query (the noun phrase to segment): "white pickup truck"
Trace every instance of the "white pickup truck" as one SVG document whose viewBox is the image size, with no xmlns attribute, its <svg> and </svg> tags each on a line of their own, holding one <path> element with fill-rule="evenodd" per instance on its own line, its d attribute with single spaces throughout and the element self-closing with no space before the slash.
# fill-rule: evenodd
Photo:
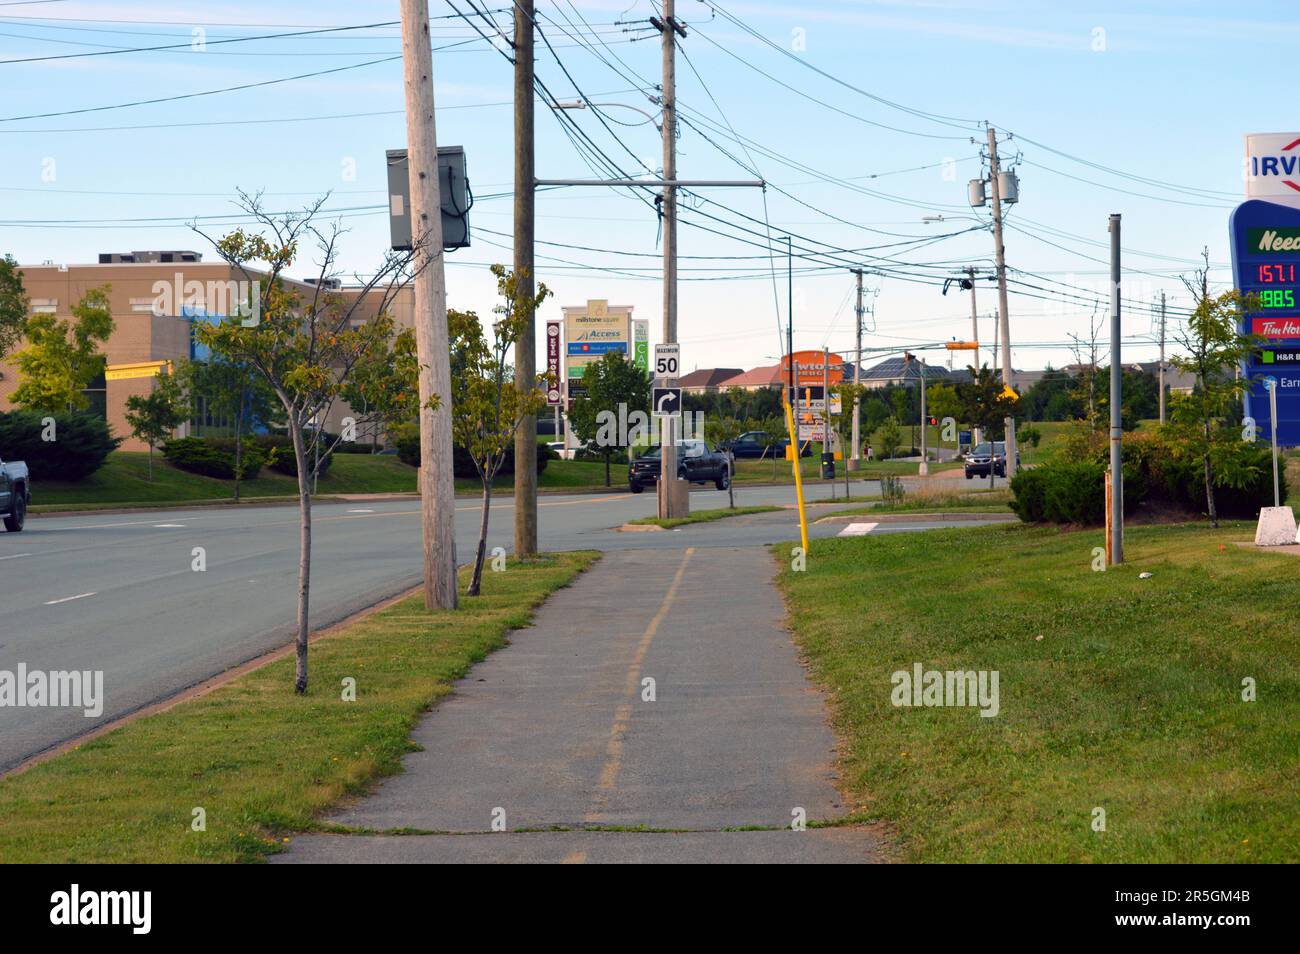
<svg viewBox="0 0 1300 954">
<path fill-rule="evenodd" d="M 18 461 L 5 461 L 0 458 L 0 512 L 5 528 L 11 532 L 18 532 L 23 529 L 30 496 L 30 483 L 28 469 L 25 463 Z"/>
</svg>

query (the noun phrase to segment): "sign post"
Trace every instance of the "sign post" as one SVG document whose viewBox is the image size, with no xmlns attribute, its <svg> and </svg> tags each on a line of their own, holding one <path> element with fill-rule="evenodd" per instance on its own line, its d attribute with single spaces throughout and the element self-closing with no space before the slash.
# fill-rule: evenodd
<svg viewBox="0 0 1300 954">
<path fill-rule="evenodd" d="M 1280 506 L 1280 493 L 1278 469 L 1277 414 L 1276 400 L 1277 388 L 1277 379 L 1272 377 L 1264 378 L 1264 384 L 1269 393 L 1270 403 L 1271 439 L 1274 503 L 1275 508 Z"/>
</svg>

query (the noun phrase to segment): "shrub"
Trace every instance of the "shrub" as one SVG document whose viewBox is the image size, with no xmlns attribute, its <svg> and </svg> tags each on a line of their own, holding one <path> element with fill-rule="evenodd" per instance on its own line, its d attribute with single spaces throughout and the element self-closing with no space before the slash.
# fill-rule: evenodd
<svg viewBox="0 0 1300 954">
<path fill-rule="evenodd" d="M 1023 522 L 1044 522 L 1046 518 L 1046 508 L 1045 499 L 1047 486 L 1051 478 L 1051 465 L 1044 465 L 1034 468 L 1018 470 L 1010 483 L 1013 496 L 1010 506 Z"/>
<path fill-rule="evenodd" d="M 292 440 L 288 435 L 278 434 L 259 434 L 254 439 L 257 448 L 261 451 L 267 466 L 277 472 L 290 477 L 297 477 L 297 469 Z M 319 475 L 323 476 L 327 473 L 332 463 L 332 454 L 323 452 L 319 467 Z M 322 446 L 327 447 L 328 443 L 323 442 L 328 439 L 324 437 Z M 304 439 L 309 441 L 310 437 L 305 434 Z"/>
<path fill-rule="evenodd" d="M 1197 516 L 1206 513 L 1203 462 L 1188 441 L 1179 438 L 1175 431 L 1167 429 L 1158 433 L 1127 435 L 1123 446 L 1124 512 L 1131 515 L 1145 503 L 1159 504 Z M 1059 460 L 1019 472 L 1010 484 L 1014 495 L 1011 507 L 1023 521 L 1095 525 L 1105 522 L 1104 476 L 1109 462 L 1107 448 L 1100 448 L 1078 461 Z M 1221 517 L 1253 519 L 1261 507 L 1273 504 L 1270 448 L 1231 440 L 1215 447 L 1215 505 Z M 1287 491 L 1283 481 L 1281 491 L 1284 500 Z"/>
<path fill-rule="evenodd" d="M 184 471 L 221 479 L 234 479 L 234 456 L 216 448 L 202 438 L 189 437 L 167 441 L 163 444 L 163 455 L 172 465 Z"/>
<path fill-rule="evenodd" d="M 1026 424 L 1020 427 L 1017 432 L 1017 441 L 1022 445 L 1029 445 L 1035 448 L 1039 447 L 1042 437 L 1042 432 L 1036 427 Z"/>
<path fill-rule="evenodd" d="M 242 479 L 249 480 L 256 478 L 265 462 L 265 453 L 256 443 L 254 434 L 243 438 L 239 459 L 243 470 Z M 236 454 L 236 441 L 230 437 L 206 438 L 206 442 L 213 448 L 228 455 L 230 459 L 230 472 L 233 479 Z"/>
<path fill-rule="evenodd" d="M 1095 462 L 1061 462 L 1042 468 L 1047 471 L 1043 499 L 1044 520 L 1049 522 L 1094 525 L 1105 523 L 1105 466 Z"/>
<path fill-rule="evenodd" d="M 103 466 L 108 455 L 121 444 L 122 439 L 112 436 L 106 421 L 96 415 L 80 412 L 62 412 L 48 415 L 30 411 L 17 410 L 10 412 L 0 412 L 0 455 L 5 459 L 26 462 L 33 480 L 81 481 Z M 48 417 L 53 419 L 54 440 L 43 440 L 46 430 L 43 420 Z"/>
</svg>

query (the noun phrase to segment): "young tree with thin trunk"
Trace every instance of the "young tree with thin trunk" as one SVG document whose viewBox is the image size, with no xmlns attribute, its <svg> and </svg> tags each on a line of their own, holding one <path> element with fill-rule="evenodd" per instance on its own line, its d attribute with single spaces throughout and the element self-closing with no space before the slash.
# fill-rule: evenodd
<svg viewBox="0 0 1300 954">
<path fill-rule="evenodd" d="M 167 439 L 187 419 L 185 390 L 179 374 L 162 371 L 151 383 L 151 391 L 146 395 L 132 395 L 126 399 L 125 419 L 135 437 L 146 442 L 149 448 L 148 479 L 152 483 L 154 448 Z"/>
<path fill-rule="evenodd" d="M 862 400 L 867 390 L 865 386 L 844 381 L 830 390 L 839 397 L 842 413 L 834 417 L 834 429 L 840 443 L 843 468 L 846 498 L 850 495 L 850 481 L 848 464 L 852 442 L 853 424 L 853 407 Z M 828 401 L 826 414 L 827 420 L 831 420 Z"/>
<path fill-rule="evenodd" d="M 545 405 L 545 391 L 538 381 L 526 392 L 516 385 L 512 367 L 507 364 L 507 357 L 532 317 L 551 292 L 540 282 L 534 295 L 519 287 L 514 274 L 498 264 L 491 267 L 505 303 L 495 308 L 498 319 L 493 323 L 492 344 L 488 344 L 476 313 L 447 310 L 453 360 L 452 391 L 452 419 L 455 444 L 466 451 L 472 459 L 481 482 L 482 503 L 479 538 L 467 597 L 480 594 L 492 493 L 492 483 L 513 448 L 519 425 Z"/>
<path fill-rule="evenodd" d="M 729 508 L 735 509 L 734 496 L 735 470 L 736 459 L 729 445 L 747 429 L 746 424 L 730 416 L 706 420 L 705 427 L 706 436 L 722 449 L 725 444 L 729 470 L 728 483 Z"/>
<path fill-rule="evenodd" d="M 312 492 L 314 467 L 332 448 L 321 448 L 324 430 L 311 424 L 324 419 L 357 364 L 376 352 L 388 352 L 395 328 L 389 309 L 399 290 L 410 281 L 411 253 L 386 252 L 382 265 L 348 297 L 333 288 L 341 229 L 338 224 L 321 228 L 314 221 L 325 198 L 297 213 L 274 215 L 263 210 L 259 197 L 240 193 L 242 205 L 261 231 L 251 232 L 241 228 L 212 243 L 221 257 L 258 288 L 260 319 L 248 327 L 238 315 L 218 325 L 202 324 L 195 329 L 199 341 L 227 360 L 248 363 L 262 375 L 280 402 L 294 452 L 298 482 L 300 557 L 298 577 L 295 692 L 307 691 L 312 521 Z M 289 281 L 287 274 L 299 258 L 300 244 L 315 243 L 317 276 L 311 286 Z"/>
<path fill-rule="evenodd" d="M 1219 526 L 1214 492 L 1216 459 L 1228 457 L 1223 451 L 1240 438 L 1233 427 L 1226 426 L 1229 413 L 1250 386 L 1248 379 L 1237 377 L 1236 371 L 1262 342 L 1259 337 L 1240 333 L 1239 329 L 1247 304 L 1235 288 L 1215 294 L 1209 289 L 1209 262 L 1208 249 L 1203 252 L 1205 266 L 1182 280 L 1193 296 L 1194 307 L 1182 329 L 1173 333 L 1173 341 L 1187 353 L 1172 356 L 1169 361 L 1175 368 L 1195 375 L 1196 383 L 1191 394 L 1179 397 L 1170 407 L 1170 429 L 1189 440 L 1201 458 L 1208 516 L 1213 527 Z"/>
</svg>

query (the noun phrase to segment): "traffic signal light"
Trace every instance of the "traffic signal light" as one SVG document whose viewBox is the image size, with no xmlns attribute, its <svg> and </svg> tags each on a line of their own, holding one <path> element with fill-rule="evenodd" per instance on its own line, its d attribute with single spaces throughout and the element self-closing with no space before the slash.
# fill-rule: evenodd
<svg viewBox="0 0 1300 954">
<path fill-rule="evenodd" d="M 928 424 L 931 426 L 937 426 L 938 422 L 937 416 L 931 415 L 928 419 Z"/>
</svg>

